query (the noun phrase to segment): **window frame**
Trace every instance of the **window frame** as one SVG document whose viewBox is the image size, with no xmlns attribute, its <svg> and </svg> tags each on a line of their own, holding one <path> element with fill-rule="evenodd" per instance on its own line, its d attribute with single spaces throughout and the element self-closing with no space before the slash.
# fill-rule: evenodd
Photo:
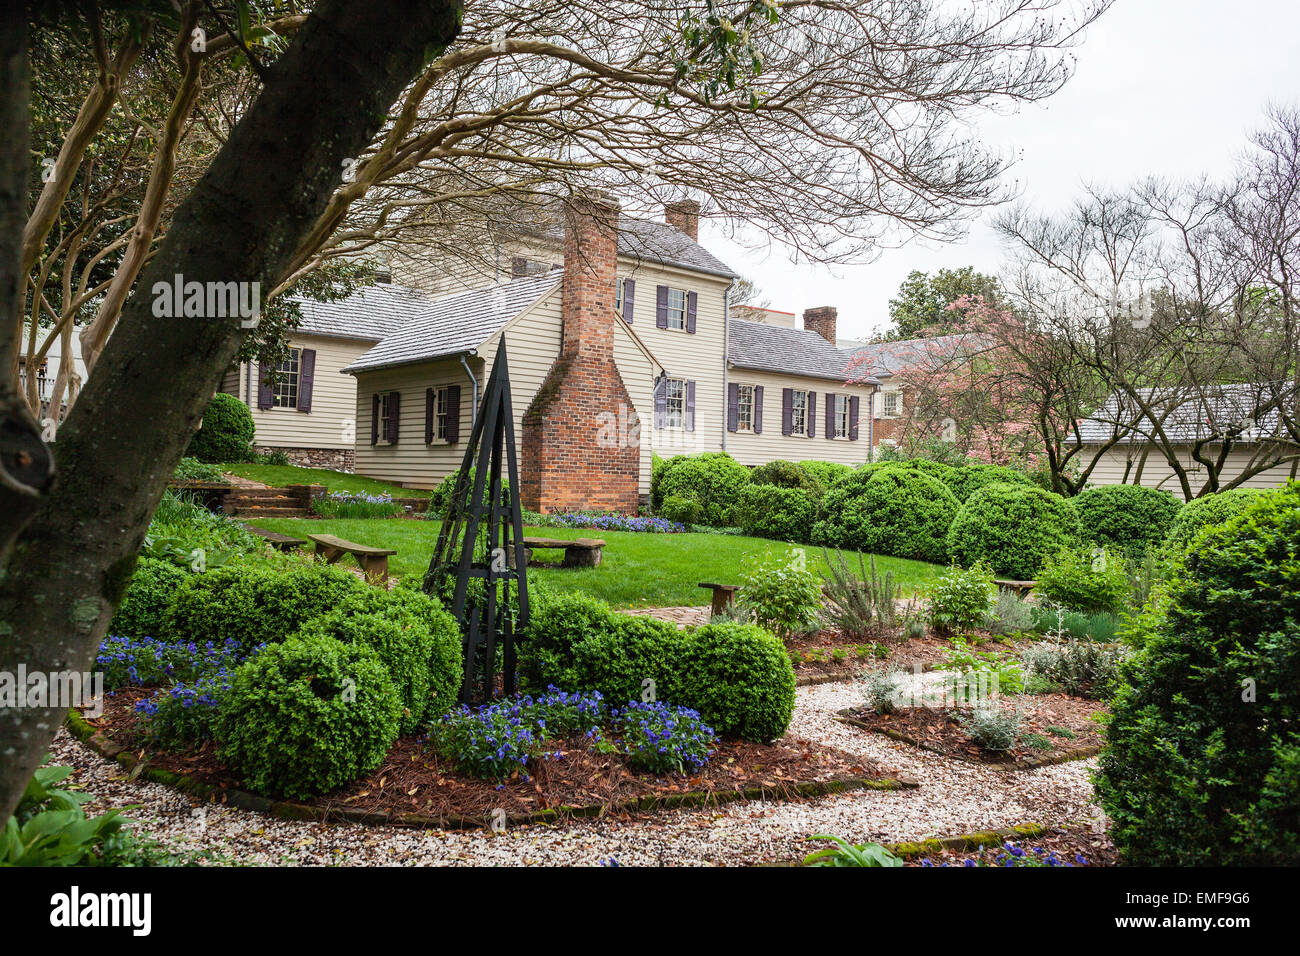
<svg viewBox="0 0 1300 956">
<path fill-rule="evenodd" d="M 667 290 L 666 309 L 667 329 L 671 331 L 686 331 L 689 305 L 689 291 L 676 288 L 670 286 Z M 680 296 L 680 307 L 674 307 L 674 296 Z M 681 324 L 674 324 L 674 315 L 678 316 L 677 321 Z"/>
<path fill-rule="evenodd" d="M 850 396 L 841 394 L 832 394 L 834 430 L 834 434 L 830 437 L 835 440 L 848 440 L 850 436 Z"/>
<path fill-rule="evenodd" d="M 737 432 L 754 433 L 755 391 L 755 385 L 737 383 Z"/>
<path fill-rule="evenodd" d="M 687 398 L 687 379 L 670 378 L 664 378 L 664 429 L 684 430 Z M 672 420 L 674 399 L 679 405 L 679 419 L 675 425 Z M 675 400 L 671 390 L 674 385 L 678 386 L 678 393 Z"/>
<path fill-rule="evenodd" d="M 302 349 L 298 347 L 290 347 L 288 359 L 276 364 L 272 389 L 272 402 L 271 409 L 284 408 L 297 410 L 301 381 L 301 361 Z"/>
<path fill-rule="evenodd" d="M 435 387 L 434 402 L 434 440 L 447 442 L 448 408 L 449 386 Z"/>
<path fill-rule="evenodd" d="M 808 401 L 809 389 L 791 389 L 791 407 L 790 430 L 791 437 L 808 437 Z"/>
<path fill-rule="evenodd" d="M 892 390 L 885 390 L 881 392 L 881 418 L 897 418 L 901 413 L 901 392 L 896 389 Z M 893 408 L 891 412 L 890 408 L 891 404 Z"/>
<path fill-rule="evenodd" d="M 392 440 L 388 437 L 389 433 L 388 422 L 391 411 L 390 398 L 394 390 L 380 391 L 379 425 L 378 444 L 383 445 L 393 445 Z"/>
</svg>

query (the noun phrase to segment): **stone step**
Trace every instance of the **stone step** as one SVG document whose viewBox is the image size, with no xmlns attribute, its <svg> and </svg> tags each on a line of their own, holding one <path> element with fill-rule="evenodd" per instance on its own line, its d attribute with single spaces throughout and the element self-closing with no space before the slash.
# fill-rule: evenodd
<svg viewBox="0 0 1300 956">
<path fill-rule="evenodd" d="M 247 507 L 236 507 L 233 511 L 229 512 L 232 516 L 241 518 L 256 517 L 306 517 L 310 514 L 305 508 L 290 506 L 249 506 Z"/>
</svg>

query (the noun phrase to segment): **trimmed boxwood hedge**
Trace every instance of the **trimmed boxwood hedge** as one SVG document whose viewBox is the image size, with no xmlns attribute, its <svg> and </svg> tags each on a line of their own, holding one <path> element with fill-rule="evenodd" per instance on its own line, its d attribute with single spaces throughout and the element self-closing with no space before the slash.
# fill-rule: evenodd
<svg viewBox="0 0 1300 956">
<path fill-rule="evenodd" d="M 960 502 L 964 502 L 976 491 L 990 484 L 997 483 L 1005 483 L 1025 485 L 1034 485 L 1033 481 L 1023 473 L 1011 467 L 972 462 L 963 466 L 949 468 L 947 474 L 941 477 Z"/>
<path fill-rule="evenodd" d="M 398 736 L 401 704 L 389 671 L 372 648 L 324 637 L 297 637 L 267 648 L 246 661 L 235 672 L 217 720 L 218 755 L 257 793 L 300 800 L 329 792 L 377 768 Z"/>
<path fill-rule="evenodd" d="M 253 417 L 247 406 L 235 396 L 218 392 L 212 399 L 202 417 L 201 427 L 192 438 L 185 455 L 206 463 L 240 462 L 248 459 L 255 432 Z"/>
<path fill-rule="evenodd" d="M 740 491 L 750 481 L 749 470 L 727 454 L 719 452 L 687 456 L 677 456 L 669 460 L 662 469 L 657 486 L 652 491 L 652 501 L 656 496 L 660 503 L 671 497 L 687 498 L 698 502 L 703 510 L 703 523 L 713 526 L 729 526 L 733 519 L 733 509 Z"/>
<path fill-rule="evenodd" d="M 742 488 L 734 510 L 734 521 L 747 535 L 788 542 L 806 541 L 817 514 L 817 496 L 804 488 L 752 484 Z"/>
<path fill-rule="evenodd" d="M 722 624 L 679 631 L 671 622 L 615 613 L 605 603 L 580 593 L 560 594 L 538 592 L 526 641 L 521 644 L 519 666 L 522 680 L 532 690 L 552 685 L 569 691 L 599 691 L 612 703 L 640 700 L 653 680 L 654 699 L 699 710 L 703 720 L 718 732 L 764 742 L 783 735 L 794 712 L 794 672 L 781 641 L 754 625 Z"/>
<path fill-rule="evenodd" d="M 190 573 L 170 560 L 144 558 L 138 561 L 126 592 L 109 625 L 108 634 L 133 637 L 161 637 L 163 630 L 163 617 L 176 592 L 191 577 Z"/>
<path fill-rule="evenodd" d="M 1121 484 L 1100 486 L 1088 489 L 1070 500 L 1080 520 L 1081 531 L 1085 539 L 1101 547 L 1135 554 L 1162 543 L 1182 506 L 1181 502 L 1165 491 L 1136 485 Z"/>
<path fill-rule="evenodd" d="M 827 546 L 935 562 L 945 561 L 947 552 L 946 535 L 960 504 L 942 480 L 908 465 L 887 463 L 862 469 L 836 483 L 823 500 L 823 518 L 814 529 L 814 540 Z"/>
<path fill-rule="evenodd" d="M 1112 821 L 1110 833 L 1126 864 L 1145 866 L 1297 865 L 1300 854 L 1300 675 L 1300 485 L 1262 494 L 1238 516 L 1197 538 L 1170 585 L 1167 605 L 1143 648 L 1122 671 L 1124 681 L 1114 702 L 1096 785 L 1101 802 Z"/>
<path fill-rule="evenodd" d="M 1171 552 L 1178 553 L 1187 549 L 1203 528 L 1227 522 L 1253 504 L 1261 493 L 1254 489 L 1231 489 L 1226 491 L 1209 494 L 1186 503 L 1171 523 L 1163 545 Z"/>
<path fill-rule="evenodd" d="M 820 460 L 802 460 L 796 463 L 806 472 L 820 481 L 824 488 L 828 488 L 838 479 L 853 470 L 851 466 L 842 463 Z"/>
<path fill-rule="evenodd" d="M 982 561 L 1000 575 L 1020 579 L 1032 579 L 1047 558 L 1065 548 L 1076 547 L 1080 540 L 1078 517 L 1067 499 L 1034 486 L 995 482 L 975 492 L 961 507 L 948 532 L 947 545 L 953 559 L 966 567 Z"/>
</svg>

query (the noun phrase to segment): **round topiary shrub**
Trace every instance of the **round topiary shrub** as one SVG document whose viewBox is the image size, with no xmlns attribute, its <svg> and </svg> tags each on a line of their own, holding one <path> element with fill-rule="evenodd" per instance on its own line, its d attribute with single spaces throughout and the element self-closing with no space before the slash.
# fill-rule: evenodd
<svg viewBox="0 0 1300 956">
<path fill-rule="evenodd" d="M 774 460 L 750 470 L 750 484 L 803 490 L 819 500 L 825 490 L 825 484 L 821 479 L 801 465 L 785 460 Z"/>
<path fill-rule="evenodd" d="M 964 466 L 950 468 L 947 474 L 941 477 L 960 502 L 964 502 L 976 491 L 990 484 L 1001 483 L 1033 485 L 1033 481 L 1023 473 L 1007 466 L 991 465 L 972 462 Z"/>
<path fill-rule="evenodd" d="M 847 547 L 853 531 L 851 524 L 856 524 L 846 520 L 846 510 L 861 495 L 867 484 L 882 468 L 899 467 L 888 463 L 877 462 L 863 465 L 840 475 L 829 485 L 818 509 L 818 520 L 814 526 L 811 537 L 814 543 L 836 548 Z"/>
<path fill-rule="evenodd" d="M 280 564 L 233 564 L 191 576 L 178 588 L 163 617 L 162 630 L 168 640 L 209 641 L 235 640 L 244 654 L 260 644 L 283 641 L 310 620 L 369 588 L 359 578 L 337 567 L 318 563 L 282 565 Z"/>
<path fill-rule="evenodd" d="M 930 475 L 909 466 L 886 464 L 872 472 L 868 480 L 860 485 L 855 493 L 837 501 L 838 510 L 833 527 L 829 519 L 821 532 L 829 538 L 823 542 L 829 546 L 941 563 L 946 558 L 946 534 L 959 508 L 959 503 L 945 484 Z M 824 501 L 827 505 L 831 496 L 829 491 Z"/>
<path fill-rule="evenodd" d="M 294 638 L 258 652 L 236 670 L 216 725 L 220 756 L 254 792 L 270 796 L 303 799 L 331 791 L 378 767 L 398 736 L 402 705 L 388 671 L 373 649 L 328 638 Z"/>
<path fill-rule="evenodd" d="M 253 417 L 248 407 L 235 396 L 223 393 L 216 393 L 203 414 L 201 426 L 191 440 L 186 455 L 202 462 L 212 463 L 245 461 L 248 457 L 255 432 Z"/>
<path fill-rule="evenodd" d="M 1088 489 L 1071 500 L 1080 521 L 1081 530 L 1086 539 L 1101 547 L 1136 554 L 1162 543 L 1183 504 L 1163 490 L 1134 485 L 1102 485 Z"/>
<path fill-rule="evenodd" d="M 1177 514 L 1170 526 L 1164 541 L 1164 547 L 1171 553 L 1180 553 L 1188 548 L 1204 528 L 1225 523 L 1257 501 L 1260 492 L 1253 489 L 1233 489 L 1206 495 L 1186 503 Z"/>
<path fill-rule="evenodd" d="M 702 524 L 704 515 L 704 509 L 700 503 L 692 499 L 674 495 L 666 499 L 659 510 L 659 515 L 666 520 L 688 526 Z"/>
<path fill-rule="evenodd" d="M 741 488 L 749 483 L 749 470 L 725 453 L 706 453 L 670 461 L 660 480 L 658 491 L 663 502 L 672 497 L 681 497 L 697 501 L 703 509 L 703 523 L 713 526 L 727 526 L 731 524 L 733 508 Z"/>
<path fill-rule="evenodd" d="M 786 732 L 793 714 L 795 698 L 795 676 L 788 654 L 780 640 L 757 626 L 727 623 L 707 625 L 696 629 L 687 645 L 678 673 L 677 703 L 697 710 L 704 721 L 718 733 L 764 742 L 776 739 Z"/>
<path fill-rule="evenodd" d="M 802 470 L 818 480 L 824 488 L 829 488 L 832 483 L 852 471 L 852 467 L 843 463 L 819 460 L 802 460 L 797 463 Z"/>
<path fill-rule="evenodd" d="M 1058 495 L 1033 486 L 995 482 L 975 492 L 961 507 L 948 531 L 947 547 L 954 560 L 967 567 L 981 561 L 1000 575 L 1020 579 L 1032 579 L 1047 558 L 1065 548 L 1076 547 L 1080 539 L 1078 517 L 1067 500 Z"/>
<path fill-rule="evenodd" d="M 747 535 L 782 541 L 796 542 L 807 540 L 817 513 L 817 499 L 814 494 L 802 488 L 752 484 L 741 489 L 734 511 L 734 521 Z"/>
<path fill-rule="evenodd" d="M 1295 865 L 1300 862 L 1300 707 L 1300 645 L 1300 485 L 1294 484 L 1262 495 L 1237 517 L 1198 536 L 1170 585 L 1167 604 L 1144 647 L 1121 672 L 1125 682 L 1114 701 L 1096 788 L 1112 823 L 1110 834 L 1127 865 L 1149 866 Z"/>
<path fill-rule="evenodd" d="M 135 637 L 160 637 L 163 632 L 163 616 L 177 590 L 187 581 L 191 574 L 171 561 L 145 558 L 138 561 L 126 592 L 109 625 L 108 634 Z"/>
</svg>

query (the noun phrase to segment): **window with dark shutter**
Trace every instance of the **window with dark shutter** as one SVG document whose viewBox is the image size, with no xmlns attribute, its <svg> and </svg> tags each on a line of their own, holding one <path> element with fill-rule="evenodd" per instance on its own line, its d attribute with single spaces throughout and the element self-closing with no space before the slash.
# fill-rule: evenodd
<svg viewBox="0 0 1300 956">
<path fill-rule="evenodd" d="M 689 292 L 687 296 L 686 317 L 686 321 L 685 325 L 687 333 L 694 334 L 696 331 L 696 323 L 698 300 L 698 294 L 695 292 Z"/>
<path fill-rule="evenodd" d="M 740 388 L 739 383 L 728 383 L 727 404 L 727 431 L 732 432 L 737 432 L 739 427 L 739 398 Z"/>
<path fill-rule="evenodd" d="M 783 436 L 790 436 L 792 432 L 793 396 L 793 389 L 787 388 L 782 390 L 782 417 L 781 432 Z"/>
<path fill-rule="evenodd" d="M 425 401 L 425 436 L 424 440 L 426 445 L 431 444 L 434 438 L 434 414 L 436 397 L 434 388 L 426 388 Z"/>
<path fill-rule="evenodd" d="M 850 440 L 855 441 L 859 439 L 859 421 L 860 401 L 859 396 L 851 396 L 849 403 L 849 419 L 848 428 Z"/>
<path fill-rule="evenodd" d="M 297 410 L 302 413 L 310 413 L 312 409 L 312 397 L 314 381 L 314 372 L 316 356 L 316 350 L 303 348 L 300 352 L 299 361 L 299 375 L 297 399 Z"/>
<path fill-rule="evenodd" d="M 825 402 L 825 434 L 827 438 L 832 438 L 839 437 L 836 426 L 837 402 L 837 396 L 833 393 L 828 392 L 824 394 Z"/>
<path fill-rule="evenodd" d="M 257 407 L 261 410 L 273 408 L 275 401 L 274 391 L 269 372 L 265 365 L 259 361 L 258 366 L 258 390 Z"/>
<path fill-rule="evenodd" d="M 668 306 L 669 290 L 668 286 L 660 285 L 656 289 L 656 328 L 668 329 Z"/>
<path fill-rule="evenodd" d="M 372 411 L 371 434 L 370 445 L 377 445 L 379 438 L 381 397 L 377 392 L 372 395 Z"/>
<path fill-rule="evenodd" d="M 807 391 L 807 396 L 806 421 L 807 429 L 806 433 L 808 438 L 812 438 L 816 437 L 816 391 Z"/>
<path fill-rule="evenodd" d="M 627 324 L 633 324 L 634 316 L 635 282 L 632 278 L 625 278 L 622 283 L 622 301 L 621 305 L 622 317 Z"/>
<path fill-rule="evenodd" d="M 667 414 L 667 378 L 661 378 L 655 383 L 654 394 L 654 428 L 659 429 L 666 428 Z"/>
<path fill-rule="evenodd" d="M 764 390 L 763 386 L 759 385 L 754 387 L 754 407 L 753 430 L 755 434 L 762 434 L 763 405 L 763 394 Z"/>
<path fill-rule="evenodd" d="M 446 388 L 446 409 L 445 440 L 450 444 L 458 443 L 459 439 L 460 411 L 460 403 L 461 385 L 451 385 Z"/>
<path fill-rule="evenodd" d="M 400 409 L 400 392 L 395 391 L 387 393 L 388 409 L 387 429 L 386 433 L 388 441 L 392 444 L 397 444 L 399 433 Z"/>
<path fill-rule="evenodd" d="M 685 406 L 684 429 L 689 432 L 695 431 L 695 399 L 696 385 L 695 381 L 691 380 L 686 382 L 685 397 Z"/>
</svg>

